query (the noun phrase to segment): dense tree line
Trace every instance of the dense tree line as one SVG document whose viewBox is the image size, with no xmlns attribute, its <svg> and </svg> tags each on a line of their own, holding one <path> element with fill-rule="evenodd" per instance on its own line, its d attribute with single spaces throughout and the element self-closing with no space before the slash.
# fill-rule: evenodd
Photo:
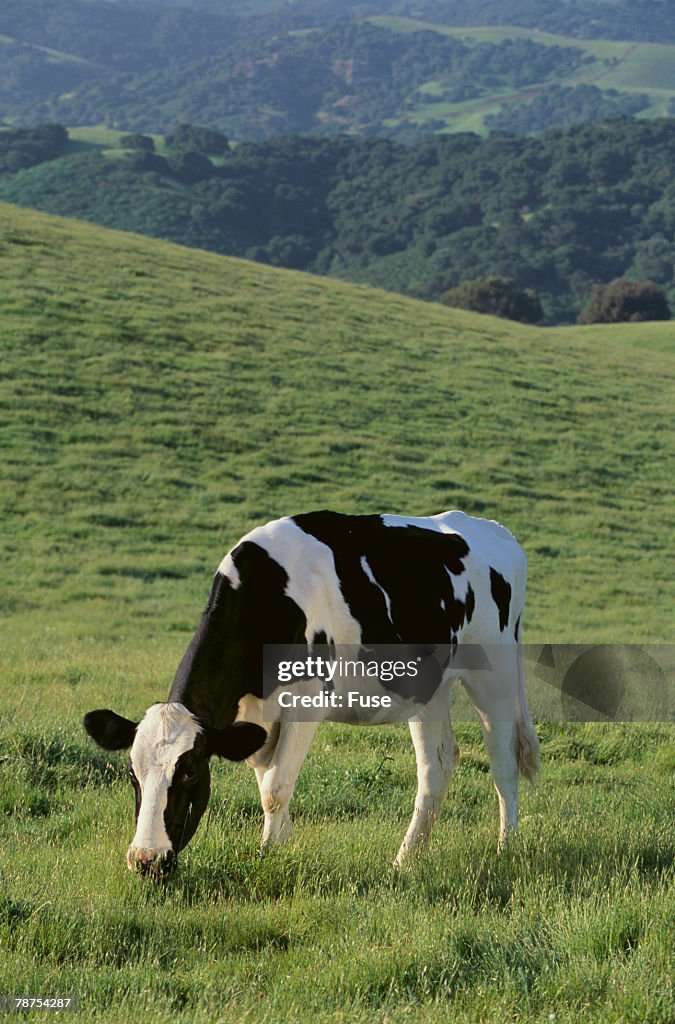
<svg viewBox="0 0 675 1024">
<path fill-rule="evenodd" d="M 573 87 L 552 85 L 543 89 L 528 103 L 502 105 L 498 113 L 486 116 L 484 125 L 491 130 L 508 132 L 514 134 L 539 134 L 553 127 L 562 127 L 614 117 L 637 114 L 649 105 L 649 97 L 644 94 L 618 92 L 612 89 L 604 91 L 593 85 L 580 85 Z"/>
<path fill-rule="evenodd" d="M 625 118 L 546 133 L 537 139 L 496 134 L 487 139 L 471 134 L 429 136 L 415 147 L 387 140 L 346 136 L 286 137 L 230 147 L 224 135 L 186 126 L 175 129 L 162 151 L 134 140 L 123 159 L 110 159 L 99 153 L 73 151 L 0 178 L 0 197 L 46 210 L 274 264 L 370 283 L 430 300 L 470 278 L 509 277 L 517 289 L 533 289 L 540 297 L 546 322 L 573 322 L 589 299 L 593 285 L 626 276 L 655 282 L 675 301 L 675 120 L 645 121 Z"/>
<path fill-rule="evenodd" d="M 11 129 L 0 132 L 0 175 L 6 175 L 52 160 L 65 151 L 68 141 L 68 133 L 62 125 L 41 125 L 31 129 Z"/>
</svg>

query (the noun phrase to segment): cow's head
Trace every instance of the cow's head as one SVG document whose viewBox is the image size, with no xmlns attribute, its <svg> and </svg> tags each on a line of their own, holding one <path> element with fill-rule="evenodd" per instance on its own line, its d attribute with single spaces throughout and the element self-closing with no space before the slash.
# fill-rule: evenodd
<svg viewBox="0 0 675 1024">
<path fill-rule="evenodd" d="M 180 703 L 157 703 L 150 708 L 140 722 L 135 723 L 107 709 L 89 712 L 84 719 L 84 729 L 105 750 L 131 749 L 128 770 L 136 795 L 136 833 L 127 853 L 127 862 L 129 869 L 165 877 L 175 864 L 176 856 L 192 837 L 207 806 L 210 792 L 209 759 L 213 754 L 236 761 L 246 759 L 262 746 L 266 738 L 265 730 L 251 723 L 241 722 L 218 729 L 204 728 L 188 709 Z"/>
</svg>

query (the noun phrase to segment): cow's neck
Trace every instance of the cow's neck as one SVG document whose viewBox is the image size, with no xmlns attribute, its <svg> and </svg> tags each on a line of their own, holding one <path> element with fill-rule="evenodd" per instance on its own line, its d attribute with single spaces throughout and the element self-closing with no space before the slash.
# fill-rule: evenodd
<svg viewBox="0 0 675 1024">
<path fill-rule="evenodd" d="M 239 699 L 247 692 L 251 692 L 251 686 L 247 685 L 242 638 L 239 634 L 238 599 L 227 579 L 219 574 L 215 580 L 207 607 L 197 630 L 178 668 L 169 695 L 169 701 L 181 702 L 207 727 L 222 728 L 235 720 Z"/>
<path fill-rule="evenodd" d="M 168 700 L 181 702 L 206 726 L 221 728 L 235 721 L 239 699 L 248 694 L 262 698 L 262 661 L 264 644 L 304 644 L 307 631 L 307 621 L 304 613 L 288 594 L 289 575 L 282 565 L 257 543 L 243 541 L 231 553 L 231 577 L 219 571 L 216 575 L 209 600 L 200 625 L 178 669 Z"/>
</svg>

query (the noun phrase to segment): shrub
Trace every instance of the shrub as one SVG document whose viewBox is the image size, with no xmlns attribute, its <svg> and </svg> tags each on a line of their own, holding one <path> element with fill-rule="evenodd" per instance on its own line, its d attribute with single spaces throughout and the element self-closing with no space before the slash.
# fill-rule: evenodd
<svg viewBox="0 0 675 1024">
<path fill-rule="evenodd" d="M 578 322 L 582 324 L 666 320 L 671 319 L 671 312 L 664 292 L 651 282 L 633 281 L 623 278 L 617 278 L 607 284 L 597 284 L 593 286 L 588 303 L 579 315 Z"/>
<path fill-rule="evenodd" d="M 456 287 L 444 292 L 440 297 L 440 301 L 447 305 L 482 313 L 490 314 L 524 323 L 537 323 L 543 318 L 543 311 L 537 294 L 531 289 L 520 289 L 512 279 L 506 277 L 488 276 L 463 281 Z"/>
</svg>

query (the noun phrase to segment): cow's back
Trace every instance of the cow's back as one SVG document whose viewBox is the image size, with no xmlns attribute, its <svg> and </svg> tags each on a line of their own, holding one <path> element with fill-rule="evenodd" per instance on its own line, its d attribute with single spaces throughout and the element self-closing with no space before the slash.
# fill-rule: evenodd
<svg viewBox="0 0 675 1024">
<path fill-rule="evenodd" d="M 455 510 L 428 517 L 408 517 L 393 515 L 346 515 L 325 510 L 275 520 L 250 532 L 242 539 L 259 545 L 282 566 L 288 579 L 285 591 L 299 606 L 307 619 L 307 639 L 311 642 L 318 637 L 335 644 L 446 642 L 451 638 L 471 643 L 493 643 L 513 639 L 525 600 L 526 556 L 511 533 L 500 524 Z M 220 568 L 227 569 L 228 555 Z"/>
</svg>

